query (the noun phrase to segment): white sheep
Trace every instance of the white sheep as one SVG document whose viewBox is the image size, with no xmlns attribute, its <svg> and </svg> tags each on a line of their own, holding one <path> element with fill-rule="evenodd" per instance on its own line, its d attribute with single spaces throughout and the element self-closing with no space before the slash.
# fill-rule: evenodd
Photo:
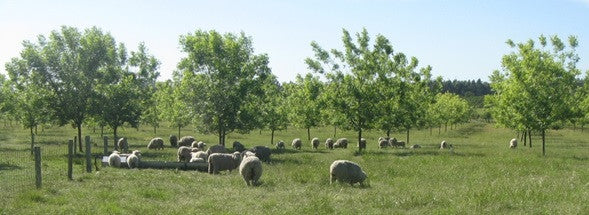
<svg viewBox="0 0 589 215">
<path fill-rule="evenodd" d="M 192 152 L 191 155 L 191 160 L 188 162 L 196 162 L 198 158 L 199 159 L 202 159 L 202 162 L 206 162 L 207 160 L 207 156 L 206 152 L 202 151 L 197 151 L 199 152 Z"/>
<path fill-rule="evenodd" d="M 311 140 L 312 146 L 313 149 L 317 149 L 320 144 L 320 142 L 319 138 L 316 137 Z"/>
<path fill-rule="evenodd" d="M 131 155 L 130 154 L 127 158 L 127 163 L 128 167 L 132 169 L 133 168 L 137 168 L 139 164 L 140 160 L 141 154 L 139 150 L 134 150 Z"/>
<path fill-rule="evenodd" d="M 453 148 L 452 144 L 448 144 L 445 140 L 441 142 L 440 145 L 440 149 L 448 149 L 446 148 L 450 149 L 454 149 Z"/>
<path fill-rule="evenodd" d="M 191 155 L 191 148 L 186 146 L 180 146 L 178 149 L 177 154 L 178 162 L 189 162 L 192 156 Z"/>
<path fill-rule="evenodd" d="M 149 149 L 164 149 L 164 140 L 162 138 L 156 137 L 157 138 L 153 138 L 149 143 L 147 147 Z"/>
<path fill-rule="evenodd" d="M 121 163 L 121 159 L 118 151 L 114 151 L 109 155 L 108 160 L 108 162 L 109 166 L 114 167 L 120 167 Z"/>
<path fill-rule="evenodd" d="M 121 151 L 127 152 L 128 148 L 128 145 L 127 138 L 123 137 L 124 138 L 121 138 L 117 141 L 117 145 L 116 146 L 118 150 L 123 150 Z"/>
<path fill-rule="evenodd" d="M 333 147 L 336 148 L 347 148 L 348 143 L 348 139 L 346 138 L 341 138 L 339 139 L 334 143 Z"/>
<path fill-rule="evenodd" d="M 517 147 L 518 142 L 517 139 L 516 140 L 515 138 L 511 140 L 510 143 L 510 148 L 512 148 L 512 149 Z"/>
<path fill-rule="evenodd" d="M 218 153 L 214 153 L 209 156 L 208 159 L 208 165 L 209 163 L 208 172 L 211 174 L 218 174 L 220 170 L 221 171 L 227 170 L 231 171 L 239 166 L 241 161 L 241 157 L 240 152 L 235 152 L 232 154 Z"/>
<path fill-rule="evenodd" d="M 178 146 L 191 146 L 191 144 L 195 141 L 197 140 L 194 137 L 190 136 L 183 136 L 178 142 Z"/>
<path fill-rule="evenodd" d="M 333 139 L 331 138 L 327 138 L 325 144 L 326 148 L 331 149 L 333 149 L 334 143 Z"/>
<path fill-rule="evenodd" d="M 263 171 L 262 167 L 262 163 L 260 159 L 254 155 L 254 157 L 250 154 L 245 153 L 245 157 L 242 160 L 239 166 L 239 172 L 243 178 L 247 186 L 253 185 L 257 185 Z"/>
<path fill-rule="evenodd" d="M 277 142 L 276 147 L 278 149 L 284 149 L 285 148 L 285 144 L 284 141 L 281 140 Z"/>
<path fill-rule="evenodd" d="M 291 144 L 294 149 L 300 150 L 302 146 L 302 142 L 300 138 L 295 138 L 294 140 L 293 138 L 292 144 Z"/>
<path fill-rule="evenodd" d="M 359 183 L 362 187 L 364 181 L 367 177 L 365 172 L 361 168 L 358 164 L 351 161 L 345 160 L 336 160 L 331 164 L 330 169 L 330 184 L 337 180 L 341 182 L 350 183 L 351 186 L 355 183 Z"/>
</svg>

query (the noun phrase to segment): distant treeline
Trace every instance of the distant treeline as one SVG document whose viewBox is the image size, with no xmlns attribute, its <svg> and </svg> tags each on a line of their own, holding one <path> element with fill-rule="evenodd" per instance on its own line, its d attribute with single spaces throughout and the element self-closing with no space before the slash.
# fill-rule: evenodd
<svg viewBox="0 0 589 215">
<path fill-rule="evenodd" d="M 446 80 L 442 82 L 442 92 L 447 92 L 459 95 L 464 97 L 473 96 L 482 96 L 487 95 L 492 93 L 490 85 L 488 82 L 484 82 L 479 79 L 477 80 Z"/>
</svg>

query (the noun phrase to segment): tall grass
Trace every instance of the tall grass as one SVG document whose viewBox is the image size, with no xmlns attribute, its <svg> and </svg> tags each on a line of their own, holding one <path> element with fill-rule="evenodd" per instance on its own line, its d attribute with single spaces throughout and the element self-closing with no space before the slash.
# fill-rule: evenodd
<svg viewBox="0 0 589 215">
<path fill-rule="evenodd" d="M 100 168 L 92 173 L 85 173 L 82 156 L 76 158 L 73 181 L 68 180 L 66 174 L 66 141 L 75 135 L 75 130 L 70 128 L 50 128 L 38 134 L 37 139 L 43 151 L 44 187 L 38 190 L 34 188 L 34 178 L 24 170 L 33 168 L 28 149 L 28 131 L 20 128 L 4 128 L 0 134 L 0 214 L 85 214 L 89 213 L 128 214 L 192 213 L 199 212 L 214 214 L 392 214 L 400 213 L 421 214 L 489 213 L 494 214 L 514 213 L 567 214 L 589 214 L 589 133 L 570 130 L 551 131 L 547 136 L 547 155 L 542 157 L 537 136 L 533 148 L 520 146 L 514 150 L 508 148 L 508 141 L 516 135 L 511 131 L 480 123 L 469 123 L 439 134 L 436 128 L 431 135 L 429 130 L 411 131 L 411 144 L 421 144 L 422 149 L 378 149 L 376 141 L 384 133 L 377 131 L 367 131 L 368 149 L 360 154 L 356 148 L 329 150 L 322 147 L 318 150 L 311 149 L 310 141 L 306 140 L 306 130 L 290 128 L 276 133 L 275 141 L 283 140 L 288 144 L 296 137 L 303 139 L 303 149 L 298 151 L 288 147 L 283 151 L 274 150 L 271 164 L 265 164 L 260 187 L 246 187 L 237 171 L 213 175 L 196 171 Z M 124 128 L 119 135 L 128 137 L 131 149 L 141 149 L 145 160 L 175 161 L 175 149 L 168 147 L 161 151 L 146 150 L 146 146 L 151 137 L 160 136 L 167 140 L 167 135 L 178 133 L 174 128 L 159 129 L 156 135 L 150 127 L 138 129 Z M 346 159 L 359 163 L 368 175 L 367 186 L 352 186 L 338 183 L 330 185 L 328 169 L 332 161 Z M 240 141 L 248 147 L 264 145 L 274 148 L 269 142 L 269 131 L 255 131 L 249 134 L 230 134 L 226 142 Z M 186 128 L 181 134 L 192 135 L 210 145 L 218 141 L 215 136 L 198 134 Z M 333 127 L 312 129 L 311 135 L 325 139 L 333 136 Z M 98 147 L 92 149 L 95 154 L 102 154 L 102 141 L 98 134 L 87 130 Z M 338 131 L 338 137 L 346 137 L 354 144 L 356 133 Z M 454 145 L 453 151 L 439 149 L 439 144 L 443 139 Z M 392 134 L 399 139 L 404 139 L 405 132 Z"/>
</svg>

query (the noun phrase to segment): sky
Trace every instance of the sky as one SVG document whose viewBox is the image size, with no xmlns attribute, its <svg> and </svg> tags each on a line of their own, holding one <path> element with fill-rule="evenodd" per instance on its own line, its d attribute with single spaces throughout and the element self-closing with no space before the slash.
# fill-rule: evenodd
<svg viewBox="0 0 589 215">
<path fill-rule="evenodd" d="M 95 26 L 111 34 L 117 41 L 125 44 L 128 50 L 136 50 L 139 43 L 144 42 L 150 51 L 161 63 L 159 80 L 170 79 L 180 59 L 186 56 L 179 47 L 179 37 L 198 30 L 214 30 L 224 33 L 237 33 L 242 32 L 251 37 L 256 54 L 267 53 L 270 59 L 270 67 L 281 82 L 292 81 L 297 75 L 310 72 L 303 59 L 314 56 L 309 43 L 315 41 L 326 49 L 342 49 L 342 28 L 354 34 L 366 28 L 373 39 L 378 33 L 389 39 L 395 51 L 419 58 L 420 66 L 432 65 L 432 74 L 450 80 L 488 79 L 493 70 L 501 69 L 501 57 L 513 51 L 504 43 L 508 38 L 520 43 L 542 35 L 557 35 L 563 38 L 573 35 L 578 36 L 579 44 L 577 52 L 581 59 L 577 66 L 583 71 L 589 70 L 589 0 L 362 0 L 273 0 L 246 1 L 242 0 L 185 0 L 104 0 L 98 1 L 70 0 L 60 1 L 0 0 L 0 73 L 6 74 L 4 65 L 12 58 L 19 56 L 24 40 L 35 41 L 38 34 L 46 35 L 64 25 L 76 27 L 81 30 Z"/>
</svg>

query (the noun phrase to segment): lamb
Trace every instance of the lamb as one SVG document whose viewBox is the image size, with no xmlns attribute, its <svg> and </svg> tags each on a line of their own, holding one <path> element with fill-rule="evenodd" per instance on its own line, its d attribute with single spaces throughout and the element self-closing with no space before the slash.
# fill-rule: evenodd
<svg viewBox="0 0 589 215">
<path fill-rule="evenodd" d="M 192 156 L 191 155 L 191 148 L 186 146 L 179 146 L 177 154 L 178 162 L 189 162 Z"/>
<path fill-rule="evenodd" d="M 121 159 L 118 151 L 114 151 L 109 155 L 108 160 L 108 162 L 109 166 L 114 167 L 120 167 L 121 163 Z"/>
<path fill-rule="evenodd" d="M 190 136 L 185 136 L 181 138 L 180 139 L 178 143 L 179 146 L 189 146 L 195 141 L 196 141 L 194 137 Z"/>
<path fill-rule="evenodd" d="M 222 145 L 219 144 L 212 146 L 206 151 L 207 155 L 207 159 L 211 154 L 216 153 L 226 153 L 229 151 Z"/>
<path fill-rule="evenodd" d="M 276 147 L 278 149 L 284 149 L 285 148 L 285 144 L 284 141 L 281 140 L 277 142 Z"/>
<path fill-rule="evenodd" d="M 233 145 L 233 149 L 236 151 L 242 152 L 246 150 L 245 149 L 244 145 L 237 141 L 234 141 L 232 147 Z"/>
<path fill-rule="evenodd" d="M 191 148 L 196 149 L 198 149 L 195 151 L 204 151 L 205 146 L 206 148 L 206 143 L 205 143 L 201 141 L 193 141 L 191 145 Z"/>
<path fill-rule="evenodd" d="M 410 148 L 413 149 L 421 148 L 421 146 L 417 144 L 412 145 Z"/>
<path fill-rule="evenodd" d="M 510 143 L 510 148 L 514 149 L 515 148 L 516 148 L 518 143 L 517 138 L 516 140 L 515 138 L 511 140 Z"/>
<path fill-rule="evenodd" d="M 317 149 L 320 143 L 320 142 L 319 138 L 316 137 L 311 140 L 312 146 L 313 149 Z"/>
<path fill-rule="evenodd" d="M 178 138 L 174 135 L 170 135 L 169 140 L 172 147 L 177 147 L 178 142 Z"/>
<path fill-rule="evenodd" d="M 347 138 L 341 138 L 337 140 L 333 146 L 335 148 L 347 148 L 348 142 Z"/>
<path fill-rule="evenodd" d="M 326 148 L 331 149 L 333 149 L 334 143 L 333 139 L 332 138 L 328 138 L 325 143 Z"/>
<path fill-rule="evenodd" d="M 302 145 L 302 142 L 300 138 L 296 138 L 294 139 L 293 139 L 292 143 L 292 147 L 295 149 L 300 150 Z"/>
<path fill-rule="evenodd" d="M 201 151 L 197 151 L 199 152 L 192 152 L 191 155 L 191 160 L 188 162 L 194 162 L 201 161 L 196 159 L 202 159 L 202 162 L 206 162 L 207 161 L 207 157 L 208 157 L 206 153 L 207 152 Z"/>
<path fill-rule="evenodd" d="M 132 169 L 133 168 L 137 168 L 139 164 L 140 160 L 140 158 L 141 154 L 139 150 L 134 150 L 131 155 L 130 154 L 127 158 L 127 163 L 128 167 Z"/>
<path fill-rule="evenodd" d="M 245 182 L 247 186 L 256 185 L 257 185 L 263 171 L 262 167 L 262 163 L 259 158 L 255 156 L 251 156 L 251 154 L 245 153 L 246 155 L 242 160 L 239 166 L 239 172 Z"/>
<path fill-rule="evenodd" d="M 221 171 L 228 170 L 231 172 L 231 170 L 235 169 L 239 166 L 241 161 L 241 157 L 239 152 L 235 152 L 232 154 L 218 153 L 214 153 L 209 156 L 208 161 L 209 165 L 208 169 L 208 173 L 213 174 L 218 174 L 220 170 Z"/>
<path fill-rule="evenodd" d="M 358 147 L 360 151 L 363 150 L 367 149 L 366 148 L 366 146 L 367 142 L 365 138 L 361 138 L 359 144 L 358 142 Z"/>
<path fill-rule="evenodd" d="M 123 137 L 124 138 L 120 138 L 117 142 L 116 148 L 119 150 L 124 150 L 122 151 L 127 152 L 128 148 L 128 145 L 127 138 Z"/>
<path fill-rule="evenodd" d="M 254 155 L 257 157 L 262 161 L 269 163 L 272 160 L 270 159 L 271 153 L 271 149 L 265 146 L 254 146 L 251 151 L 256 154 Z"/>
<path fill-rule="evenodd" d="M 156 137 L 157 138 L 153 138 L 149 143 L 147 147 L 149 149 L 154 149 L 158 150 L 159 149 L 163 150 L 164 148 L 164 140 L 162 138 Z"/>
<path fill-rule="evenodd" d="M 359 183 L 362 187 L 364 181 L 367 177 L 365 172 L 361 168 L 358 164 L 351 161 L 345 160 L 336 160 L 331 164 L 330 169 L 330 184 L 337 180 L 343 182 L 349 183 L 353 186 L 354 183 Z"/>
</svg>

